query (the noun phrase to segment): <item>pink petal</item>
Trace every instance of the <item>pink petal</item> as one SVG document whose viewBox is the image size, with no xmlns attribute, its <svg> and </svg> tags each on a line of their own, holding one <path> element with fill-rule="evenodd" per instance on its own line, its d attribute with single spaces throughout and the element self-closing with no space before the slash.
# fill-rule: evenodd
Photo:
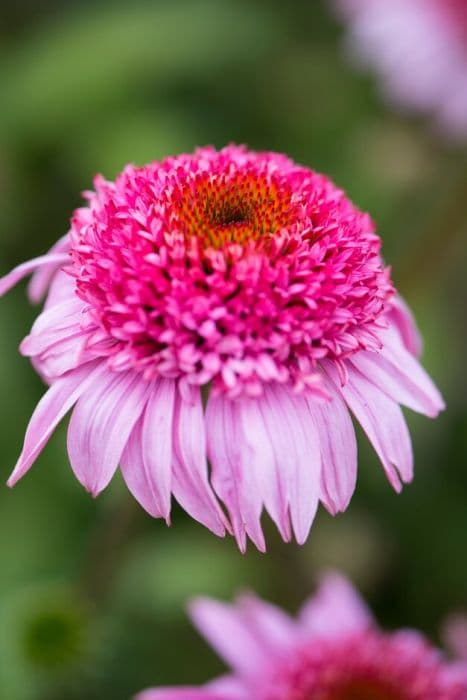
<svg viewBox="0 0 467 700">
<path fill-rule="evenodd" d="M 321 489 L 321 458 L 318 432 L 310 414 L 306 398 L 295 395 L 287 388 L 277 385 L 266 387 L 264 391 L 265 401 L 263 415 L 276 459 L 283 481 L 283 486 L 289 506 L 292 524 L 297 541 L 300 545 L 306 540 L 317 510 Z"/>
<path fill-rule="evenodd" d="M 83 304 L 78 298 L 69 300 L 63 302 L 45 310 L 38 316 L 32 328 L 30 333 L 22 342 L 20 348 L 23 355 L 30 356 L 37 355 L 45 351 L 52 345 L 59 341 L 68 337 L 73 333 L 82 333 L 81 326 Z"/>
<path fill-rule="evenodd" d="M 250 537 L 260 551 L 265 551 L 265 543 L 260 521 L 263 501 L 254 466 L 248 463 L 251 458 L 242 429 L 239 413 L 244 405 L 243 401 L 230 399 L 223 395 L 210 394 L 206 412 L 208 452 L 212 468 L 212 483 L 215 491 L 225 504 L 229 513 L 237 543 L 243 553 L 246 549 L 246 534 Z"/>
<path fill-rule="evenodd" d="M 30 300 L 34 303 L 39 303 L 45 295 L 53 277 L 57 270 L 57 264 L 50 264 L 42 267 L 35 271 L 28 286 L 28 295 Z M 47 253 L 48 256 L 65 253 L 70 249 L 70 242 L 69 233 L 60 238 L 57 242 Z"/>
<path fill-rule="evenodd" d="M 286 477 L 286 472 L 275 455 L 267 424 L 267 404 L 263 395 L 255 399 L 236 400 L 244 443 L 244 447 L 240 452 L 240 457 L 243 463 L 242 472 L 247 474 L 251 471 L 255 475 L 256 489 L 253 491 L 246 486 L 245 498 L 252 497 L 256 493 L 259 514 L 263 503 L 270 516 L 277 526 L 284 541 L 291 541 L 291 528 Z"/>
<path fill-rule="evenodd" d="M 322 363 L 326 372 L 343 396 L 346 402 L 367 435 L 382 463 L 388 478 L 395 490 L 400 491 L 400 478 L 405 482 L 409 482 L 413 477 L 413 457 L 410 437 L 405 420 L 399 405 L 392 400 L 365 377 L 351 364 L 347 363 L 348 382 L 342 385 L 335 367 L 332 362 L 326 361 Z"/>
<path fill-rule="evenodd" d="M 200 389 L 194 388 L 189 388 L 190 394 L 188 402 L 178 391 L 175 398 L 173 433 L 174 457 L 172 479 L 172 490 L 175 497 L 182 507 L 194 518 L 203 524 L 219 536 L 225 536 L 225 517 L 215 497 L 208 480 L 208 470 L 206 454 L 206 431 Z"/>
<path fill-rule="evenodd" d="M 232 675 L 225 675 L 209 683 L 206 687 L 206 689 L 216 694 L 223 700 L 251 700 L 251 691 L 246 684 L 236 677 Z"/>
<path fill-rule="evenodd" d="M 41 399 L 32 416 L 26 432 L 23 450 L 13 471 L 7 483 L 11 487 L 26 473 L 35 461 L 59 423 L 80 397 L 96 379 L 102 375 L 103 371 L 102 363 L 95 361 L 81 367 L 58 379 Z"/>
<path fill-rule="evenodd" d="M 37 270 L 45 266 L 53 266 L 55 269 L 64 264 L 70 261 L 70 256 L 66 254 L 55 254 L 51 255 L 46 255 L 38 257 L 27 262 L 23 263 L 16 267 L 6 275 L 0 279 L 0 297 L 4 295 L 20 281 L 25 277 Z"/>
<path fill-rule="evenodd" d="M 150 385 L 133 371 L 114 373 L 108 370 L 105 375 L 96 379 L 86 392 L 80 398 L 73 412 L 68 429 L 68 452 L 73 470 L 77 478 L 94 497 L 99 494 L 108 484 L 118 466 L 121 456 L 132 431 L 142 412 L 147 398 Z"/>
<path fill-rule="evenodd" d="M 172 442 L 174 404 L 176 385 L 174 380 L 158 379 L 151 386 L 149 398 L 143 415 L 139 420 L 134 429 L 122 456 L 121 467 L 125 481 L 130 491 L 143 507 L 154 517 L 163 517 L 168 521 L 170 516 L 171 498 L 172 460 L 173 453 Z"/>
<path fill-rule="evenodd" d="M 401 345 L 396 354 L 386 347 L 379 352 L 362 351 L 352 356 L 349 360 L 353 366 L 371 382 L 388 396 L 398 403 L 406 406 L 419 413 L 435 418 L 444 405 L 440 394 L 427 374 L 410 353 L 409 354 Z"/>
<path fill-rule="evenodd" d="M 46 377 L 48 381 L 54 380 L 67 372 L 76 368 L 81 365 L 86 363 L 95 358 L 95 354 L 88 351 L 86 346 L 87 336 L 81 332 L 79 332 L 69 337 L 66 337 L 56 342 L 40 355 L 33 356 L 35 363 L 35 367 L 39 368 L 39 372 Z"/>
<path fill-rule="evenodd" d="M 238 598 L 237 605 L 255 637 L 267 648 L 272 656 L 277 656 L 288 650 L 297 641 L 298 629 L 296 622 L 280 608 L 259 598 L 253 594 L 244 594 Z"/>
<path fill-rule="evenodd" d="M 308 406 L 318 429 L 322 463 L 321 478 L 321 500 L 333 515 L 346 509 L 355 490 L 357 475 L 357 446 L 354 428 L 346 405 L 332 384 L 326 378 L 325 387 L 331 397 L 331 401 L 317 401 L 314 397 L 308 398 Z"/>
<path fill-rule="evenodd" d="M 232 696 L 220 694 L 219 692 L 207 689 L 191 687 L 157 688 L 144 691 L 135 696 L 134 700 L 231 700 Z"/>
<path fill-rule="evenodd" d="M 44 306 L 45 309 L 49 308 L 56 304 L 76 297 L 76 281 L 71 275 L 61 270 L 55 271 L 55 274 L 51 281 L 47 297 Z"/>
<path fill-rule="evenodd" d="M 300 619 L 306 637 L 340 637 L 348 633 L 352 633 L 373 626 L 374 622 L 370 611 L 363 600 L 347 579 L 338 573 L 329 573 L 323 579 L 315 595 L 310 598 L 301 611 Z"/>
<path fill-rule="evenodd" d="M 194 601 L 190 606 L 191 617 L 198 630 L 229 666 L 237 672 L 244 676 L 254 675 L 271 663 L 270 651 L 264 644 L 264 640 L 256 637 L 254 629 L 244 614 L 241 608 L 213 600 L 201 598 Z"/>
<path fill-rule="evenodd" d="M 400 295 L 396 295 L 392 301 L 392 308 L 386 315 L 396 327 L 407 350 L 413 355 L 417 357 L 421 355 L 423 347 L 423 342 L 414 317 L 409 307 Z"/>
<path fill-rule="evenodd" d="M 394 329 L 388 329 L 380 332 L 380 336 L 383 342 L 383 347 L 380 354 L 407 380 L 410 380 L 412 387 L 418 391 L 424 402 L 426 412 L 430 409 L 428 415 L 434 416 L 446 407 L 443 398 L 434 383 L 419 363 L 404 347 Z"/>
</svg>

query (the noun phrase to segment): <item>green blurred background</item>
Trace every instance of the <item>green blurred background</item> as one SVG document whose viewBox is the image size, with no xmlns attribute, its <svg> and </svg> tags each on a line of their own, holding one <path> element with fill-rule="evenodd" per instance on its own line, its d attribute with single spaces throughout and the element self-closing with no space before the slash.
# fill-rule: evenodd
<svg viewBox="0 0 467 700">
<path fill-rule="evenodd" d="M 122 3 L 61 0 L 19 0 L 0 9 L 0 272 L 44 251 L 67 230 L 69 216 L 97 170 L 111 179 L 129 160 L 139 164 L 210 142 L 219 147 L 230 141 L 286 152 L 298 161 L 328 174 L 376 219 L 399 289 L 414 308 L 426 340 L 425 364 L 442 387 L 449 409 L 436 423 L 410 415 L 416 460 L 416 480 L 399 498 L 391 490 L 373 454 L 361 438 L 358 490 L 347 513 L 335 519 L 320 511 L 307 545 L 283 545 L 269 524 L 270 553 L 239 555 L 233 541 L 218 540 L 175 507 L 172 529 L 149 517 L 131 501 L 118 477 L 98 500 L 92 501 L 72 476 L 65 452 L 65 427 L 60 429 L 30 473 L 13 491 L 0 488 L 0 699 L 15 700 L 124 700 L 147 685 L 202 682 L 222 668 L 188 623 L 183 610 L 186 598 L 199 593 L 228 597 L 236 590 L 250 587 L 294 611 L 323 568 L 339 567 L 355 579 L 386 626 L 416 625 L 436 640 L 441 620 L 449 613 L 467 606 L 467 424 L 465 370 L 465 235 L 467 231 L 467 152 L 444 145 L 423 124 L 386 111 L 373 80 L 353 73 L 341 49 L 341 31 L 324 0 L 182 0 Z M 0 302 L 0 370 L 1 480 L 4 484 L 20 449 L 27 420 L 44 387 L 16 348 L 35 316 L 20 287 Z"/>
</svg>

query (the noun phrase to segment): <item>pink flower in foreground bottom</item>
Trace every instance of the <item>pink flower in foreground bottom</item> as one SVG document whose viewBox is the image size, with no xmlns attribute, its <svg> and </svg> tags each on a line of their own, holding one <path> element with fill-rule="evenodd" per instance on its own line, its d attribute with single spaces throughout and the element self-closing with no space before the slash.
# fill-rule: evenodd
<svg viewBox="0 0 467 700">
<path fill-rule="evenodd" d="M 275 522 L 285 540 L 305 541 L 320 500 L 332 514 L 346 509 L 355 487 L 357 464 L 356 443 L 349 408 L 368 435 L 395 490 L 412 479 L 412 454 L 409 434 L 399 403 L 433 418 L 444 405 L 439 393 L 416 359 L 421 344 L 409 311 L 394 291 L 370 217 L 362 213 L 326 178 L 276 153 L 256 153 L 232 145 L 220 151 L 208 148 L 138 168 L 129 165 L 114 183 L 97 176 L 94 192 L 86 193 L 89 205 L 75 211 L 70 232 L 45 256 L 24 264 L 0 280 L 0 295 L 28 273 L 34 272 L 29 293 L 37 301 L 47 292 L 45 307 L 20 347 L 50 387 L 37 407 L 26 433 L 24 448 L 8 484 L 12 485 L 27 472 L 66 413 L 73 409 L 68 432 L 68 453 L 76 477 L 94 496 L 107 486 L 119 464 L 129 489 L 151 515 L 169 520 L 172 494 L 192 517 L 219 535 L 232 530 L 243 551 L 248 535 L 261 551 L 266 547 L 260 521 L 264 507 Z"/>
<path fill-rule="evenodd" d="M 191 612 L 195 625 L 234 672 L 201 688 L 164 688 L 148 690 L 138 695 L 137 700 L 463 700 L 467 697 L 467 663 L 449 661 L 420 634 L 410 629 L 387 633 L 378 628 L 365 604 L 347 581 L 335 573 L 325 578 L 316 595 L 307 603 L 296 622 L 279 609 L 250 595 L 241 597 L 234 606 L 204 599 L 193 602 Z"/>
<path fill-rule="evenodd" d="M 421 113 L 432 113 L 439 126 L 446 134 L 465 139 L 467 135 L 467 1 L 463 0 L 333 0 L 349 23 L 349 41 L 352 52 L 376 69 L 382 79 L 383 89 L 392 101 Z"/>
</svg>

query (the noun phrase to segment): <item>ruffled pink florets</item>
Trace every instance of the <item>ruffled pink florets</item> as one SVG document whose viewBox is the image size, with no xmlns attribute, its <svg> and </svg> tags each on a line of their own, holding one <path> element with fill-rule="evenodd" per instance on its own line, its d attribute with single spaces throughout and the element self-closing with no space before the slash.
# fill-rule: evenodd
<svg viewBox="0 0 467 700">
<path fill-rule="evenodd" d="M 381 346 L 375 334 L 393 288 L 380 256 L 380 243 L 369 216 L 358 211 L 328 179 L 277 154 L 252 152 L 231 145 L 217 153 L 212 147 L 138 168 L 129 165 L 113 184 L 96 177 L 95 192 L 87 194 L 90 206 L 76 211 L 71 232 L 73 266 L 70 272 L 76 277 L 77 293 L 87 306 L 84 322 L 106 331 L 105 343 L 94 343 L 94 351 L 109 356 L 113 369 L 137 368 L 148 377 L 184 378 L 188 383 L 200 385 L 213 381 L 215 387 L 234 395 L 240 393 L 259 394 L 265 381 L 291 383 L 298 389 L 317 384 L 317 362 L 325 358 L 340 360 L 362 349 L 375 349 Z"/>
<path fill-rule="evenodd" d="M 316 639 L 306 647 L 297 651 L 272 679 L 270 690 L 266 689 L 261 692 L 261 700 L 465 700 L 467 689 L 465 671 L 462 679 L 453 677 L 452 667 L 447 664 L 441 653 L 415 632 L 398 632 L 394 634 L 386 634 L 376 629 L 368 629 L 336 639 Z"/>
</svg>

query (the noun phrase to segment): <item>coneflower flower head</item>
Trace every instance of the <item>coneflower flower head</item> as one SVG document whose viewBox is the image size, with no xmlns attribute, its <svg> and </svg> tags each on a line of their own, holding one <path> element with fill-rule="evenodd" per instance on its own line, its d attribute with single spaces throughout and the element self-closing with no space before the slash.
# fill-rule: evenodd
<svg viewBox="0 0 467 700">
<path fill-rule="evenodd" d="M 241 597 L 232 605 L 206 599 L 195 600 L 191 607 L 191 615 L 196 626 L 231 669 L 231 673 L 201 688 L 157 688 L 140 693 L 136 700 L 267 700 L 464 700 L 467 696 L 467 664 L 462 661 L 450 661 L 420 634 L 414 630 L 381 631 L 366 606 L 347 580 L 337 574 L 329 574 L 323 581 L 316 594 L 307 602 L 295 621 L 278 608 L 249 594 Z"/>
<path fill-rule="evenodd" d="M 70 231 L 48 255 L 21 266 L 0 281 L 0 294 L 27 273 L 36 270 L 30 289 L 35 299 L 48 290 L 45 308 L 20 348 L 51 387 L 38 407 L 27 432 L 25 447 L 9 483 L 14 483 L 31 465 L 60 419 L 75 405 L 69 428 L 68 451 L 77 478 L 95 495 L 105 488 L 119 463 L 130 490 L 153 516 L 169 518 L 171 493 L 196 518 L 219 534 L 231 528 L 243 550 L 247 534 L 261 550 L 265 546 L 259 518 L 264 506 L 288 541 L 293 530 L 299 542 L 305 541 L 320 498 L 332 513 L 346 508 L 356 482 L 356 445 L 347 404 L 367 432 L 395 489 L 412 478 L 412 458 L 408 432 L 398 403 L 434 417 L 443 405 L 439 393 L 414 357 L 421 343 L 409 311 L 396 294 L 380 254 L 381 242 L 368 215 L 361 213 L 330 180 L 276 153 L 258 153 L 231 145 L 219 151 L 209 147 L 142 167 L 127 166 L 114 183 L 97 176 L 94 191 L 85 193 L 89 205 L 75 211 Z M 215 496 L 222 500 L 229 514 L 227 519 Z"/>
<path fill-rule="evenodd" d="M 205 148 L 192 156 L 182 156 L 137 169 L 129 167 L 111 184 L 98 177 L 95 193 L 89 193 L 89 208 L 76 211 L 71 231 L 71 251 L 77 294 L 89 308 L 88 316 L 98 329 L 105 329 L 105 341 L 112 340 L 102 351 L 113 368 L 140 370 L 148 380 L 159 376 L 178 379 L 182 386 L 212 384 L 217 393 L 259 395 L 269 383 L 291 384 L 298 391 L 317 384 L 317 361 L 327 358 L 338 361 L 365 347 L 378 348 L 378 321 L 393 290 L 379 253 L 380 241 L 368 216 L 360 213 L 330 181 L 277 154 L 258 154 L 232 147 L 220 152 Z"/>
</svg>

